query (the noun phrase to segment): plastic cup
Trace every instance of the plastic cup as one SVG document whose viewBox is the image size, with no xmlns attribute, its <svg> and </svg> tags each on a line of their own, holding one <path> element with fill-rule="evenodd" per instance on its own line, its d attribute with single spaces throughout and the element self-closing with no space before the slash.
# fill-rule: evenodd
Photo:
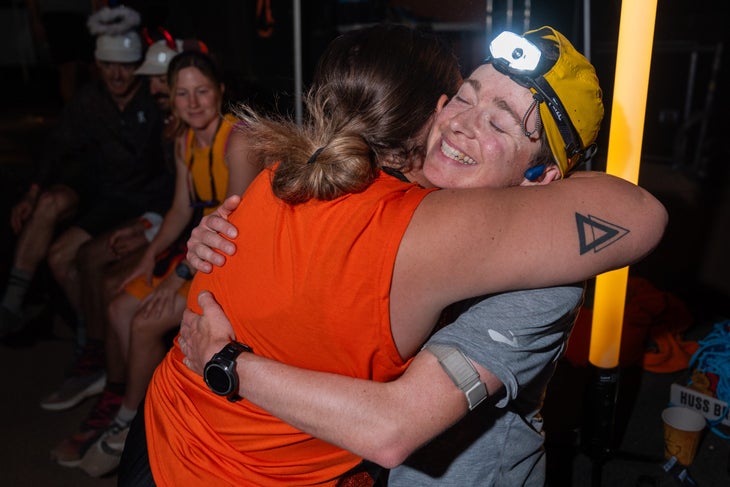
<svg viewBox="0 0 730 487">
<path fill-rule="evenodd" d="M 674 456 L 680 464 L 684 466 L 689 466 L 692 462 L 695 456 L 702 432 L 706 425 L 706 421 L 703 415 L 691 409 L 683 407 L 677 406 L 664 409 L 661 416 L 664 424 L 664 453 L 666 460 Z"/>
</svg>

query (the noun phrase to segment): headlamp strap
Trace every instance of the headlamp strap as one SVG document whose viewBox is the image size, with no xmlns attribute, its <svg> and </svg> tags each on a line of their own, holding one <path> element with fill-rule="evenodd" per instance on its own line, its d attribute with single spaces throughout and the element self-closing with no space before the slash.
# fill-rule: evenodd
<svg viewBox="0 0 730 487">
<path fill-rule="evenodd" d="M 536 90 L 535 97 L 539 97 L 547 106 L 554 120 L 563 139 L 568 159 L 572 159 L 577 155 L 582 158 L 584 154 L 580 137 L 571 122 L 564 107 L 556 94 L 547 81 L 542 77 L 530 80 L 532 88 Z"/>
<path fill-rule="evenodd" d="M 539 132 L 542 127 L 542 123 L 540 115 L 538 110 L 536 113 L 535 125 L 533 130 L 528 130 L 526 124 L 530 114 L 537 108 L 542 101 L 542 97 L 536 94 L 533 94 L 533 101 L 532 103 L 523 116 L 521 122 L 521 127 L 524 135 L 530 138 L 537 133 L 539 137 Z"/>
</svg>

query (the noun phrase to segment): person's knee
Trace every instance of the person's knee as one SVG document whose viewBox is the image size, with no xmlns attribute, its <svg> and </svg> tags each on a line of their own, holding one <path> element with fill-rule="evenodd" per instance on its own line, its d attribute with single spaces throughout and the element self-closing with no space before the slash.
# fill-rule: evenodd
<svg viewBox="0 0 730 487">
<path fill-rule="evenodd" d="M 47 259 L 49 266 L 55 275 L 64 275 L 68 268 L 68 263 L 66 257 L 65 258 L 66 253 L 62 242 L 55 241 L 50 246 Z"/>
<path fill-rule="evenodd" d="M 62 279 L 71 272 L 76 270 L 75 266 L 77 253 L 82 244 L 90 239 L 89 235 L 79 228 L 74 227 L 62 235 L 51 244 L 48 255 L 48 263 L 55 276 Z"/>
<path fill-rule="evenodd" d="M 49 225 L 52 225 L 64 218 L 75 208 L 77 199 L 70 190 L 50 190 L 42 193 L 39 197 L 33 213 L 33 218 L 48 222 Z"/>
</svg>

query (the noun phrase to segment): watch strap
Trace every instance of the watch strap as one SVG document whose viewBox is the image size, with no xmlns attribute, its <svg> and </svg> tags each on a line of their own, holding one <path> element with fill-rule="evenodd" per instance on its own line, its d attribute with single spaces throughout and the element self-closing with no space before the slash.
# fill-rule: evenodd
<svg viewBox="0 0 730 487">
<path fill-rule="evenodd" d="M 488 397 L 486 386 L 480 379 L 479 374 L 475 368 L 460 349 L 452 346 L 435 344 L 427 344 L 424 348 L 434 354 L 437 358 L 442 368 L 457 387 L 464 392 L 470 410 L 476 408 L 482 401 Z"/>
<path fill-rule="evenodd" d="M 234 360 L 243 352 L 247 352 L 252 353 L 253 351 L 249 346 L 239 342 L 232 340 L 217 353 L 219 357 L 229 360 Z"/>
</svg>

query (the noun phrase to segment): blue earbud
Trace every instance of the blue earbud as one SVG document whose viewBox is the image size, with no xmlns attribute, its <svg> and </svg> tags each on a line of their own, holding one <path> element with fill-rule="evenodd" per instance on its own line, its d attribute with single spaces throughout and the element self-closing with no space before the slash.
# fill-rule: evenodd
<svg viewBox="0 0 730 487">
<path fill-rule="evenodd" d="M 530 168 L 525 171 L 524 176 L 528 181 L 534 181 L 540 177 L 544 173 L 545 169 L 545 165 L 541 164 Z"/>
</svg>

